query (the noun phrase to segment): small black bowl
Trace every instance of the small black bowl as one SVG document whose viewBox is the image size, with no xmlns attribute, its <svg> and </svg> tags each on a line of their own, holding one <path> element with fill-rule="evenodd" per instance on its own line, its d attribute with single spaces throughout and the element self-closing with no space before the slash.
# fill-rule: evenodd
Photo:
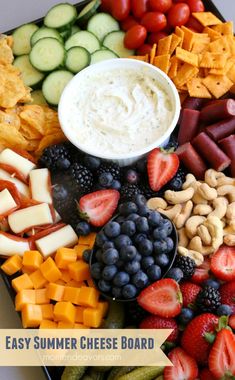
<svg viewBox="0 0 235 380">
<path fill-rule="evenodd" d="M 176 228 L 174 224 L 166 215 L 162 214 L 160 215 L 165 219 L 169 220 L 172 224 L 173 228 L 171 235 L 169 237 L 173 240 L 174 244 L 174 248 L 172 250 L 169 254 L 171 257 L 170 263 L 169 264 L 162 273 L 162 278 L 166 277 L 167 274 L 173 265 L 174 262 L 177 254 L 178 240 L 178 236 Z M 107 293 L 101 292 L 98 286 L 97 280 L 93 278 L 93 281 L 97 289 L 98 289 L 102 296 L 110 300 L 114 300 L 118 302 L 130 302 L 134 301 L 138 298 L 137 297 L 130 299 L 123 299 L 115 298 Z M 91 265 L 98 261 L 95 258 L 95 253 L 98 248 L 97 248 L 95 244 L 94 247 L 91 253 L 89 262 L 90 268 L 91 270 Z M 115 221 L 115 220 L 118 216 L 117 214 L 112 220 Z"/>
</svg>

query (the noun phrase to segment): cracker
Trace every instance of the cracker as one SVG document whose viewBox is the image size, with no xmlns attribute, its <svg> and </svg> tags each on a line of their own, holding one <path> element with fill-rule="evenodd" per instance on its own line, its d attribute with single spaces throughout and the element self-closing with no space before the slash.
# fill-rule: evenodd
<svg viewBox="0 0 235 380">
<path fill-rule="evenodd" d="M 195 40 L 195 33 L 186 27 L 184 26 L 181 27 L 181 28 L 184 33 L 183 41 L 182 46 L 182 48 L 188 51 L 191 51 L 193 44 Z"/>
<path fill-rule="evenodd" d="M 198 56 L 196 54 L 189 52 L 186 50 L 179 47 L 177 47 L 176 50 L 176 57 L 182 61 L 196 67 L 198 66 Z"/>
<path fill-rule="evenodd" d="M 225 35 L 229 35 L 233 36 L 233 22 L 231 21 L 227 22 L 217 25 L 213 26 L 212 25 L 212 29 L 217 32 L 221 34 L 222 36 Z"/>
<path fill-rule="evenodd" d="M 193 12 L 192 15 L 195 18 L 201 23 L 204 27 L 209 26 L 222 24 L 222 21 L 213 14 L 214 13 L 208 12 Z"/>
<path fill-rule="evenodd" d="M 233 83 L 227 76 L 218 76 L 209 74 L 206 78 L 202 80 L 203 83 L 212 94 L 217 99 L 221 97 L 227 93 L 231 87 L 232 87 Z"/>
<path fill-rule="evenodd" d="M 168 52 L 172 55 L 176 48 L 180 45 L 182 38 L 178 36 L 174 33 L 172 35 L 171 45 L 170 48 L 170 52 Z"/>
<path fill-rule="evenodd" d="M 170 68 L 170 55 L 168 54 L 164 54 L 166 55 L 161 55 L 157 56 L 154 58 L 154 62 L 153 64 L 167 74 Z"/>
<path fill-rule="evenodd" d="M 230 35 L 226 35 L 225 37 L 224 35 L 224 40 L 227 41 L 228 47 L 229 47 L 230 55 L 232 56 L 234 55 L 235 57 L 235 42 L 233 38 L 234 37 Z"/>
<path fill-rule="evenodd" d="M 234 83 L 235 83 L 235 67 L 233 63 L 231 67 L 226 74 L 229 79 Z"/>
<path fill-rule="evenodd" d="M 219 75 L 226 75 L 227 73 L 234 64 L 234 63 L 230 58 L 226 63 L 224 67 L 221 69 L 212 69 L 210 70 L 210 74 Z"/>
<path fill-rule="evenodd" d="M 161 55 L 169 54 L 170 53 L 170 49 L 172 40 L 172 35 L 167 36 L 159 40 L 158 44 L 157 53 L 158 56 Z"/>
<path fill-rule="evenodd" d="M 218 53 L 222 54 L 226 53 L 230 55 L 230 47 L 227 38 L 223 37 L 220 38 L 214 41 L 209 44 L 209 51 L 216 53 Z"/>
<path fill-rule="evenodd" d="M 175 34 L 181 38 L 181 42 L 179 44 L 180 47 L 182 47 L 184 38 L 184 32 L 178 25 L 175 29 Z"/>
<path fill-rule="evenodd" d="M 208 43 L 201 42 L 196 40 L 195 42 L 194 40 L 193 46 L 191 50 L 191 52 L 196 54 L 203 53 L 207 51 L 208 51 Z"/>
<path fill-rule="evenodd" d="M 189 94 L 191 97 L 206 98 L 210 99 L 212 96 L 206 87 L 202 82 L 202 79 L 200 78 L 194 78 L 187 82 L 187 86 Z"/>
<path fill-rule="evenodd" d="M 205 27 L 203 31 L 203 33 L 209 34 L 208 35 L 209 37 L 212 42 L 221 37 L 221 34 L 215 30 L 209 27 Z"/>
<path fill-rule="evenodd" d="M 187 97 L 188 97 L 188 94 L 186 93 L 181 93 L 179 94 L 181 105 L 182 105 Z"/>
<path fill-rule="evenodd" d="M 157 44 L 153 44 L 152 51 L 151 49 L 150 56 L 150 64 L 153 64 L 154 60 L 154 59 L 156 55 Z"/>
<path fill-rule="evenodd" d="M 172 56 L 174 57 L 171 57 L 170 62 L 171 63 L 170 70 L 169 69 L 168 75 L 171 79 L 174 78 L 177 74 L 178 69 L 179 65 L 179 61 L 176 56 Z"/>
<path fill-rule="evenodd" d="M 198 68 L 195 67 L 187 63 L 184 63 L 180 69 L 178 70 L 177 74 L 174 79 L 174 82 L 177 87 L 181 87 L 185 84 L 191 79 L 197 75 L 199 71 Z"/>
<path fill-rule="evenodd" d="M 205 52 L 203 55 L 201 60 L 199 66 L 203 68 L 220 69 L 221 69 L 225 66 L 227 59 L 227 54 L 224 54 L 222 55 L 218 53 Z"/>
<path fill-rule="evenodd" d="M 149 56 L 147 53 L 146 55 L 140 56 L 130 56 L 127 58 L 138 60 L 140 61 L 147 62 L 148 64 L 149 60 Z"/>
</svg>

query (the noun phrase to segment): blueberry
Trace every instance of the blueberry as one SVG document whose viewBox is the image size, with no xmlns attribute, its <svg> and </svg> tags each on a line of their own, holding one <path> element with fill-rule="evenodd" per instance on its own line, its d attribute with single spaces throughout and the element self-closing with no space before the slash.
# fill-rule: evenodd
<svg viewBox="0 0 235 380">
<path fill-rule="evenodd" d="M 154 253 L 158 255 L 158 254 L 167 253 L 167 245 L 166 241 L 162 240 L 158 240 L 153 243 L 154 249 Z"/>
<path fill-rule="evenodd" d="M 129 236 L 133 236 L 134 235 L 136 231 L 136 227 L 134 222 L 130 220 L 128 220 L 124 222 L 123 223 L 121 227 L 121 231 L 124 235 L 125 234 Z"/>
<path fill-rule="evenodd" d="M 110 188 L 118 191 L 121 189 L 121 185 L 120 181 L 116 180 L 113 180 L 110 186 Z"/>
<path fill-rule="evenodd" d="M 136 194 L 133 198 L 133 202 L 139 207 L 140 206 L 146 205 L 147 200 L 146 199 L 144 196 L 145 195 L 140 194 Z"/>
<path fill-rule="evenodd" d="M 228 305 L 223 304 L 221 305 L 217 308 L 217 315 L 220 316 L 224 316 L 222 315 L 229 316 L 232 314 L 232 310 L 230 306 Z"/>
<path fill-rule="evenodd" d="M 137 205 L 133 202 L 126 202 L 121 204 L 120 203 L 119 210 L 118 208 L 120 214 L 126 216 L 132 213 L 136 213 L 138 210 Z"/>
<path fill-rule="evenodd" d="M 99 288 L 101 292 L 107 293 L 110 292 L 111 288 L 111 284 L 108 282 L 102 279 L 100 280 L 99 280 L 98 284 L 98 288 Z"/>
<path fill-rule="evenodd" d="M 160 254 L 155 256 L 155 263 L 161 267 L 165 267 L 168 266 L 170 261 L 168 256 L 164 253 Z"/>
<path fill-rule="evenodd" d="M 120 224 L 114 221 L 110 221 L 112 222 L 107 223 L 105 227 L 104 226 L 104 231 L 105 235 L 109 237 L 110 238 L 114 238 L 118 236 L 120 234 L 121 230 Z"/>
<path fill-rule="evenodd" d="M 123 246 L 120 251 L 120 256 L 121 260 L 126 261 L 132 261 L 135 257 L 137 253 L 137 251 L 135 247 L 131 245 L 127 246 Z"/>
<path fill-rule="evenodd" d="M 84 158 L 84 163 L 90 170 L 94 170 L 98 169 L 101 163 L 100 159 L 89 155 L 86 155 Z"/>
<path fill-rule="evenodd" d="M 128 215 L 126 219 L 127 221 L 131 221 L 135 222 L 139 217 L 139 215 L 135 213 L 131 213 L 133 214 Z"/>
<path fill-rule="evenodd" d="M 103 231 L 101 231 L 97 234 L 96 239 L 96 245 L 101 248 L 102 248 L 103 244 L 107 241 L 108 241 L 108 239 L 105 235 Z"/>
<path fill-rule="evenodd" d="M 102 252 L 102 258 L 103 262 L 107 265 L 111 265 L 115 264 L 118 260 L 119 258 L 119 254 L 117 250 L 113 248 L 110 248 Z"/>
<path fill-rule="evenodd" d="M 137 253 L 135 257 L 136 262 L 137 261 L 141 261 L 142 260 L 142 256 L 137 250 Z"/>
<path fill-rule="evenodd" d="M 193 318 L 194 316 L 194 311 L 192 309 L 188 308 L 182 308 L 181 312 L 178 318 L 180 323 L 182 323 L 184 325 L 188 324 Z"/>
<path fill-rule="evenodd" d="M 89 223 L 85 222 L 87 221 L 81 221 L 83 222 L 79 222 L 76 227 L 76 232 L 78 235 L 82 235 L 83 236 L 88 235 L 91 231 Z"/>
<path fill-rule="evenodd" d="M 218 280 L 212 279 L 207 279 L 209 280 L 205 280 L 203 283 L 203 286 L 210 286 L 217 290 L 218 290 L 220 286 L 220 282 Z"/>
<path fill-rule="evenodd" d="M 102 249 L 105 250 L 109 248 L 114 248 L 114 243 L 111 241 L 107 241 L 103 244 Z"/>
<path fill-rule="evenodd" d="M 167 246 L 167 253 L 171 252 L 172 251 L 174 247 L 174 243 L 172 239 L 168 237 L 167 239 L 166 237 L 166 241 L 165 239 Z"/>
<path fill-rule="evenodd" d="M 141 216 L 147 216 L 149 215 L 151 211 L 150 210 L 147 206 L 148 205 L 143 204 L 145 205 L 142 205 L 138 206 L 138 214 Z"/>
<path fill-rule="evenodd" d="M 131 245 L 132 243 L 131 239 L 126 235 L 123 234 L 119 235 L 119 236 L 115 238 L 114 242 L 117 249 L 121 249 L 122 245 L 123 246 Z"/>
<path fill-rule="evenodd" d="M 173 230 L 173 226 L 170 220 L 167 219 L 163 219 L 163 227 L 166 231 L 168 237 L 172 232 Z"/>
<path fill-rule="evenodd" d="M 164 226 L 156 228 L 153 231 L 153 238 L 156 240 L 164 240 L 166 239 L 168 235 L 167 233 L 167 229 L 164 228 Z"/>
<path fill-rule="evenodd" d="M 118 287 L 113 287 L 112 290 L 112 295 L 114 298 L 121 299 L 122 295 L 122 288 Z"/>
<path fill-rule="evenodd" d="M 120 215 L 121 216 L 118 216 L 115 220 L 116 222 L 120 224 L 124 222 L 126 220 L 125 217 Z"/>
<path fill-rule="evenodd" d="M 145 217 L 139 217 L 136 221 L 136 227 L 139 232 L 147 232 L 149 231 L 149 227 L 147 218 Z"/>
<path fill-rule="evenodd" d="M 56 165 L 59 170 L 66 170 L 71 166 L 71 162 L 66 158 L 61 158 L 63 157 L 57 159 L 59 160 L 56 161 Z"/>
<path fill-rule="evenodd" d="M 115 276 L 113 280 L 113 284 L 118 287 L 121 287 L 129 283 L 130 279 L 130 278 L 129 274 L 123 271 L 119 271 L 121 272 L 118 272 Z"/>
<path fill-rule="evenodd" d="M 137 288 L 142 289 L 147 286 L 148 281 L 148 277 L 144 272 L 140 270 L 141 271 L 139 271 L 135 274 L 132 276 L 132 284 L 136 286 Z"/>
<path fill-rule="evenodd" d="M 142 173 L 146 173 L 146 170 L 147 160 L 145 157 L 144 159 L 138 160 L 136 164 L 136 169 L 137 167 L 138 172 Z"/>
<path fill-rule="evenodd" d="M 174 267 L 170 269 L 167 273 L 167 278 L 171 278 L 178 282 L 182 280 L 184 275 L 183 274 L 182 270 L 179 268 Z"/>
<path fill-rule="evenodd" d="M 151 265 L 151 266 L 147 268 L 146 273 L 150 280 L 152 281 L 156 281 L 160 279 L 161 277 L 161 268 L 157 265 Z"/>
<path fill-rule="evenodd" d="M 147 239 L 147 235 L 142 233 L 138 233 L 140 234 L 136 234 L 134 237 L 134 239 L 133 239 L 135 244 L 137 245 L 141 242 L 140 241 Z"/>
<path fill-rule="evenodd" d="M 101 262 L 102 260 L 102 251 L 103 250 L 99 249 L 95 252 L 95 257 L 97 261 Z"/>
<path fill-rule="evenodd" d="M 142 239 L 138 245 L 139 250 L 142 255 L 144 256 L 148 256 L 152 254 L 153 250 L 153 243 L 148 239 L 143 239 L 143 241 Z"/>
<path fill-rule="evenodd" d="M 136 171 L 132 169 L 128 169 L 125 175 L 125 179 L 128 183 L 133 184 L 137 184 L 139 180 L 139 175 Z"/>
<path fill-rule="evenodd" d="M 53 187 L 53 198 L 57 201 L 61 201 L 65 200 L 68 196 L 68 190 L 61 184 L 55 184 Z"/>
<path fill-rule="evenodd" d="M 100 263 L 97 262 L 91 265 L 91 275 L 94 279 L 99 280 L 101 277 L 102 271 L 103 269 L 103 265 Z"/>
<path fill-rule="evenodd" d="M 144 257 L 141 261 L 141 265 L 144 270 L 145 270 L 149 267 L 154 264 L 154 258 L 151 256 L 147 256 L 149 257 Z"/>
<path fill-rule="evenodd" d="M 137 273 L 140 269 L 140 262 L 135 260 L 130 262 L 129 262 L 125 265 L 125 269 L 128 274 L 133 274 Z"/>
<path fill-rule="evenodd" d="M 135 297 L 137 293 L 137 290 L 135 286 L 131 284 L 128 284 L 124 286 L 122 290 L 122 295 L 124 299 L 131 299 Z"/>
<path fill-rule="evenodd" d="M 91 251 L 92 252 L 90 249 L 86 249 L 83 253 L 83 260 L 87 263 L 89 263 L 91 255 Z"/>
<path fill-rule="evenodd" d="M 123 268 L 123 267 L 125 264 L 123 260 L 119 259 L 115 264 L 118 269 Z"/>
<path fill-rule="evenodd" d="M 150 211 L 150 213 L 148 217 L 148 221 L 150 226 L 154 227 L 158 226 L 161 222 L 162 218 L 159 212 L 155 211 Z"/>
<path fill-rule="evenodd" d="M 100 175 L 98 179 L 99 184 L 104 187 L 110 187 L 113 181 L 113 177 L 111 173 L 105 172 L 101 174 Z"/>
<path fill-rule="evenodd" d="M 102 278 L 107 281 L 111 281 L 116 274 L 118 269 L 117 268 L 115 265 L 108 265 L 110 266 L 105 266 L 102 272 Z"/>
</svg>

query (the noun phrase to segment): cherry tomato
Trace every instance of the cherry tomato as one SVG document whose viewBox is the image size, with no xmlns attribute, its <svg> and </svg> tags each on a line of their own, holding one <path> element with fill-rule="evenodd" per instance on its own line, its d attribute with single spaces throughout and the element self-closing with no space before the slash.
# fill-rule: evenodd
<svg viewBox="0 0 235 380">
<path fill-rule="evenodd" d="M 160 32 L 150 33 L 148 37 L 147 42 L 152 45 L 156 43 L 157 44 L 161 38 L 167 37 L 168 35 L 168 34 L 162 31 Z"/>
<path fill-rule="evenodd" d="M 165 28 L 167 24 L 167 20 L 164 14 L 159 12 L 147 12 L 143 17 L 141 20 L 141 24 L 146 27 L 146 28 L 148 32 L 156 32 L 160 31 Z"/>
<path fill-rule="evenodd" d="M 111 11 L 111 0 L 101 0 L 101 10 L 104 12 L 110 13 Z"/>
<path fill-rule="evenodd" d="M 173 27 L 185 25 L 188 21 L 190 16 L 190 9 L 188 5 L 184 3 L 179 3 L 174 5 L 173 5 L 168 14 L 168 23 Z"/>
<path fill-rule="evenodd" d="M 150 54 L 150 53 L 152 49 L 152 45 L 148 44 L 143 44 L 143 45 L 139 47 L 136 53 L 138 54 L 136 55 L 143 55 Z"/>
<path fill-rule="evenodd" d="M 147 36 L 147 31 L 145 27 L 141 25 L 136 25 L 127 31 L 124 40 L 124 44 L 126 48 L 131 49 L 138 49 L 144 42 Z"/>
<path fill-rule="evenodd" d="M 189 6 L 191 12 L 204 12 L 205 10 L 205 8 L 203 2 L 200 0 L 188 0 L 187 3 Z"/>
<path fill-rule="evenodd" d="M 173 3 L 182 3 L 182 2 L 186 3 L 189 1 L 187 0 L 173 0 Z"/>
<path fill-rule="evenodd" d="M 152 11 L 158 11 L 164 13 L 165 13 L 171 8 L 172 4 L 172 0 L 149 0 L 149 6 Z"/>
<path fill-rule="evenodd" d="M 138 23 L 134 17 L 130 15 L 127 18 L 122 21 L 121 21 L 120 25 L 121 23 L 121 29 L 125 31 L 129 30 L 132 27 L 136 25 L 138 25 Z"/>
<path fill-rule="evenodd" d="M 204 27 L 201 24 L 201 23 L 192 16 L 190 16 L 190 17 L 186 25 L 185 25 L 186 27 L 195 29 L 198 33 L 201 33 L 202 32 Z"/>
<path fill-rule="evenodd" d="M 111 0 L 111 11 L 112 15 L 116 20 L 121 21 L 125 19 L 129 15 L 130 11 L 130 0 Z"/>
<path fill-rule="evenodd" d="M 131 0 L 131 10 L 133 14 L 136 18 L 141 18 L 146 13 L 148 9 L 147 6 L 148 0 Z"/>
</svg>

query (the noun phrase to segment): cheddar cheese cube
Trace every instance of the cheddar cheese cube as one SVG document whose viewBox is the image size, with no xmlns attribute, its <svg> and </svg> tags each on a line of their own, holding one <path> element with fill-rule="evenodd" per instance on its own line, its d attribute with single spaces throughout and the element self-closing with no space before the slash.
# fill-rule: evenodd
<svg viewBox="0 0 235 380">
<path fill-rule="evenodd" d="M 56 284 L 64 286 L 67 284 L 61 279 L 60 279 L 54 283 L 56 283 Z"/>
<path fill-rule="evenodd" d="M 58 302 L 63 300 L 63 298 L 65 287 L 62 285 L 57 284 L 53 283 L 49 283 L 47 287 L 47 297 L 50 299 Z"/>
<path fill-rule="evenodd" d="M 42 274 L 40 270 L 39 269 L 30 274 L 29 276 L 33 284 L 34 289 L 38 289 L 43 288 L 47 285 L 48 281 L 46 279 Z"/>
<path fill-rule="evenodd" d="M 71 279 L 71 277 L 69 271 L 67 269 L 65 270 L 62 269 L 60 270 L 62 275 L 61 280 L 62 280 L 66 283 L 68 283 Z"/>
<path fill-rule="evenodd" d="M 38 270 L 43 261 L 43 258 L 39 251 L 33 250 L 31 251 L 25 251 L 23 257 L 23 265 L 26 269 L 27 268 L 32 271 Z"/>
<path fill-rule="evenodd" d="M 40 305 L 27 304 L 23 306 L 21 314 L 23 327 L 26 328 L 30 328 L 39 327 L 40 324 L 43 318 L 42 317 L 42 313 Z"/>
<path fill-rule="evenodd" d="M 83 286 L 86 286 L 85 282 L 81 281 L 70 280 L 66 285 L 72 287 L 79 288 Z"/>
<path fill-rule="evenodd" d="M 40 304 L 43 320 L 53 320 L 54 318 L 54 305 L 52 304 L 42 304 L 41 306 Z"/>
<path fill-rule="evenodd" d="M 90 250 L 91 249 L 92 249 L 94 245 L 96 238 L 96 233 L 90 233 L 89 235 L 85 236 L 80 236 L 79 239 L 79 244 L 88 246 Z"/>
<path fill-rule="evenodd" d="M 96 308 L 98 303 L 99 295 L 98 289 L 86 287 L 81 287 L 78 298 L 78 304 L 82 306 L 91 307 Z"/>
<path fill-rule="evenodd" d="M 35 290 L 31 289 L 24 289 L 17 293 L 17 294 L 15 298 L 15 310 L 17 311 L 21 311 L 24 305 L 29 304 L 36 304 L 36 297 Z"/>
<path fill-rule="evenodd" d="M 80 288 L 78 288 L 66 286 L 64 290 L 63 299 L 63 301 L 68 301 L 72 303 L 77 305 L 79 304 L 78 300 L 79 298 Z"/>
<path fill-rule="evenodd" d="M 76 308 L 75 322 L 77 323 L 83 323 L 83 313 L 85 309 L 86 308 L 82 307 L 79 306 L 77 307 Z"/>
<path fill-rule="evenodd" d="M 96 328 L 100 327 L 102 323 L 102 315 L 101 311 L 97 309 L 87 308 L 86 308 L 83 313 L 83 321 L 85 326 Z"/>
<path fill-rule="evenodd" d="M 109 307 L 109 303 L 106 301 L 99 301 L 97 305 L 97 309 L 101 311 L 102 317 L 103 318 L 105 317 L 108 311 Z"/>
<path fill-rule="evenodd" d="M 22 266 L 21 271 L 23 273 L 25 273 L 29 275 L 35 271 L 33 270 L 32 270 L 26 267 Z"/>
<path fill-rule="evenodd" d="M 70 248 L 66 248 L 62 247 L 57 250 L 55 257 L 55 262 L 58 268 L 62 269 L 66 269 L 70 263 L 76 262 L 77 258 L 77 254 L 75 250 L 75 249 Z"/>
<path fill-rule="evenodd" d="M 18 255 L 14 255 L 5 260 L 5 262 L 1 265 L 1 269 L 8 275 L 12 275 L 16 273 L 20 270 L 21 270 L 22 266 L 22 257 L 21 257 Z"/>
<path fill-rule="evenodd" d="M 40 265 L 40 269 L 43 275 L 48 281 L 49 282 L 55 282 L 60 279 L 62 275 L 60 271 L 56 265 L 54 261 L 51 257 L 49 257 Z"/>
<path fill-rule="evenodd" d="M 33 289 L 33 283 L 30 278 L 28 274 L 24 274 L 17 277 L 12 280 L 12 286 L 16 292 L 18 292 L 24 289 Z"/>
<path fill-rule="evenodd" d="M 90 328 L 80 323 L 75 323 L 74 325 L 74 329 L 88 329 Z"/>
<path fill-rule="evenodd" d="M 81 260 L 74 263 L 69 264 L 68 266 L 70 275 L 71 275 L 72 279 L 73 279 L 76 281 L 83 281 L 88 279 L 91 277 L 90 272 L 89 265 Z"/>
<path fill-rule="evenodd" d="M 50 301 L 49 297 L 47 295 L 47 288 L 43 288 L 41 289 L 37 289 L 35 290 L 36 298 L 36 304 L 40 305 L 44 304 L 48 304 Z"/>
<path fill-rule="evenodd" d="M 87 285 L 90 287 L 95 287 L 96 288 L 95 284 L 92 278 L 91 278 L 87 280 Z"/>
<path fill-rule="evenodd" d="M 74 323 L 75 321 L 76 308 L 75 307 L 71 302 L 67 302 L 61 301 L 63 302 L 57 302 L 54 307 L 54 318 L 56 321 L 60 321 Z"/>
<path fill-rule="evenodd" d="M 88 249 L 89 249 L 88 246 L 78 244 L 78 245 L 75 246 L 74 249 L 76 253 L 78 259 L 82 259 L 83 255 L 83 252 Z"/>
<path fill-rule="evenodd" d="M 57 327 L 57 323 L 53 321 L 47 320 L 42 320 L 40 324 L 39 329 L 56 329 Z"/>
<path fill-rule="evenodd" d="M 59 330 L 60 329 L 73 329 L 74 327 L 74 323 L 59 321 L 57 326 Z"/>
</svg>

